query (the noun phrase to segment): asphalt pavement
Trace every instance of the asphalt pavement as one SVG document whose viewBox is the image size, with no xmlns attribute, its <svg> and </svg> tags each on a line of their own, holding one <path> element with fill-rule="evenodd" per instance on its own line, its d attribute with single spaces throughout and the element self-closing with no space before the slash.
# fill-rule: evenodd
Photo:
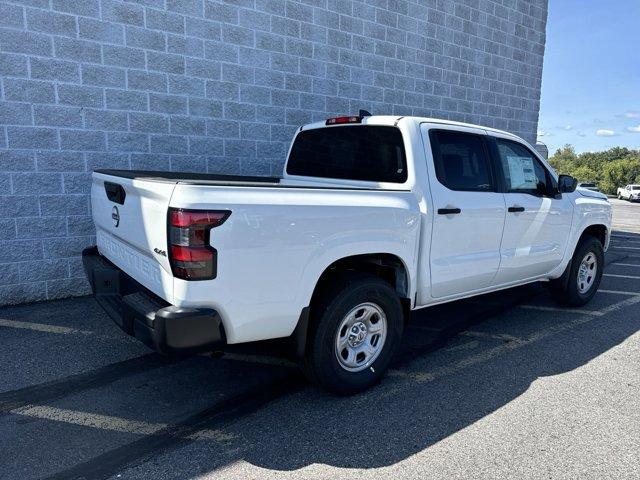
<svg viewBox="0 0 640 480">
<path fill-rule="evenodd" d="M 91 297 L 0 308 L 0 479 L 35 478 L 130 479 L 393 478 L 640 478 L 640 205 L 613 200 L 615 231 L 599 293 L 582 309 L 559 308 L 540 283 L 414 312 L 401 352 L 382 383 L 364 394 L 347 398 L 334 398 L 309 385 L 275 342 L 244 346 L 211 356 L 171 359 L 156 355 L 115 327 Z"/>
</svg>

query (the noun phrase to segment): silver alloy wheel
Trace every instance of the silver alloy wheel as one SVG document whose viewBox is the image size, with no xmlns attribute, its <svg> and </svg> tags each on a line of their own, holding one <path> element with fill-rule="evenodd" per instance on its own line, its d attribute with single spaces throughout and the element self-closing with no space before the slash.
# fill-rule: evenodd
<svg viewBox="0 0 640 480">
<path fill-rule="evenodd" d="M 367 302 L 360 304 L 347 313 L 337 329 L 335 341 L 335 355 L 341 367 L 350 372 L 359 372 L 371 366 L 383 350 L 387 333 L 387 318 L 381 307 L 376 304 Z"/>
<path fill-rule="evenodd" d="M 588 252 L 583 258 L 578 270 L 577 283 L 579 293 L 584 294 L 591 288 L 595 280 L 598 269 L 596 255 L 592 252 Z"/>
</svg>

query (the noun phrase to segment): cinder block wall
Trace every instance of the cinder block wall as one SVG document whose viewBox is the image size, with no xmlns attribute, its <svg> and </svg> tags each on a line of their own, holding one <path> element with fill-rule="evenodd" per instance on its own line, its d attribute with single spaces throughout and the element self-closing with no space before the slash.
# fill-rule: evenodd
<svg viewBox="0 0 640 480">
<path fill-rule="evenodd" d="M 79 258 L 82 248 L 95 242 L 88 195 L 91 170 L 103 167 L 276 175 L 283 165 L 286 148 L 296 126 L 340 113 L 355 113 L 361 107 L 380 114 L 424 115 L 466 121 L 510 130 L 535 141 L 545 37 L 547 0 L 146 0 L 17 0 L 0 2 L 0 304 L 26 302 L 88 293 Z"/>
</svg>

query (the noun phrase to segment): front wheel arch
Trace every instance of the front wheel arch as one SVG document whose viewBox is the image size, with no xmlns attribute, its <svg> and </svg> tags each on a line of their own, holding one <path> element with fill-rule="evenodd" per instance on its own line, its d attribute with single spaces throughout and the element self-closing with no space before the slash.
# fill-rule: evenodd
<svg viewBox="0 0 640 480">
<path fill-rule="evenodd" d="M 593 224 L 584 228 L 581 233 L 573 248 L 570 252 L 571 254 L 571 258 L 567 264 L 565 269 L 560 277 L 551 279 L 551 283 L 560 288 L 567 288 L 568 277 L 572 267 L 575 253 L 583 241 L 588 237 L 594 237 L 603 245 L 603 250 L 606 245 L 608 229 L 604 224 Z M 567 256 L 569 253 L 567 250 Z"/>
<path fill-rule="evenodd" d="M 604 265 L 604 251 L 603 246 L 599 240 L 592 235 L 588 234 L 581 237 L 572 255 L 572 258 L 562 276 L 549 282 L 550 291 L 555 300 L 562 305 L 576 307 L 586 304 L 593 296 L 597 290 L 603 273 Z M 597 276 L 591 290 L 585 292 L 578 292 L 575 287 L 576 276 L 579 265 L 585 254 L 592 251 L 598 259 L 598 265 Z"/>
</svg>

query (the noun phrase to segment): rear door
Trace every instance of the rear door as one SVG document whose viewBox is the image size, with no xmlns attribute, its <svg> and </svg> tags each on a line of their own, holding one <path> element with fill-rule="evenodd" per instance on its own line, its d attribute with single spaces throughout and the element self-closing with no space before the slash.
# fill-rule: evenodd
<svg viewBox="0 0 640 480">
<path fill-rule="evenodd" d="M 520 281 L 546 274 L 559 265 L 563 259 L 573 217 L 573 205 L 571 201 L 557 193 L 555 180 L 550 172 L 531 150 L 521 143 L 508 138 L 494 138 L 492 142 L 492 150 L 497 161 L 497 169 L 504 182 L 504 193 L 507 209 L 501 252 L 501 264 L 496 280 L 496 285 Z"/>
<path fill-rule="evenodd" d="M 129 178 L 95 172 L 93 176 L 91 193 L 92 213 L 96 229 L 97 245 L 100 253 L 136 280 L 144 285 L 163 298 L 172 295 L 173 279 L 167 255 L 167 212 L 172 193 L 177 182 L 154 180 L 133 177 Z"/>
<path fill-rule="evenodd" d="M 423 133 L 431 148 L 427 150 L 427 167 L 434 211 L 430 255 L 431 297 L 438 298 L 467 293 L 491 286 L 499 267 L 500 259 L 500 244 L 505 217 L 504 197 L 498 190 L 486 142 L 485 130 L 448 126 L 429 127 L 423 124 Z"/>
</svg>

